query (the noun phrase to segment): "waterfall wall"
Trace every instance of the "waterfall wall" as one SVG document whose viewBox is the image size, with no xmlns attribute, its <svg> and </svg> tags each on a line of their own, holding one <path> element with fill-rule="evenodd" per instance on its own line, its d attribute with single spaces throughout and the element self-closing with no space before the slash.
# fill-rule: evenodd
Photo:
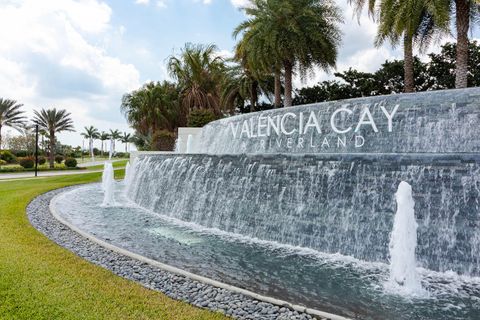
<svg viewBox="0 0 480 320">
<path fill-rule="evenodd" d="M 266 240 L 312 248 L 320 251 L 350 255 L 363 260 L 387 262 L 389 237 L 392 229 L 395 210 L 395 192 L 400 181 L 409 181 L 415 188 L 416 218 L 419 224 L 417 253 L 420 266 L 439 271 L 454 270 L 463 274 L 480 275 L 480 210 L 478 200 L 480 196 L 480 156 L 473 156 L 460 160 L 446 156 L 432 156 L 420 159 L 406 155 L 386 155 L 379 157 L 363 157 L 352 155 L 332 155 L 320 158 L 309 155 L 296 156 L 290 155 L 203 155 L 171 156 L 158 155 L 154 156 L 139 156 L 136 172 L 129 194 L 137 204 L 162 214 L 201 225 Z"/>
<path fill-rule="evenodd" d="M 396 209 L 395 193 L 401 180 L 412 184 L 418 230 L 417 260 L 420 266 L 437 271 L 453 270 L 462 274 L 480 276 L 480 88 L 470 89 L 358 99 L 270 111 L 220 120 L 205 127 L 201 136 L 201 148 L 210 154 L 170 155 L 141 155 L 136 162 L 128 195 L 139 205 L 159 213 L 207 227 L 286 244 L 311 248 L 324 252 L 350 255 L 362 260 L 387 262 L 389 241 Z M 336 142 L 328 148 L 314 148 L 305 144 L 300 148 L 297 142 L 300 138 L 322 144 L 325 139 Z M 276 139 L 297 141 L 285 144 L 277 144 Z M 363 141 L 362 147 L 355 147 L 355 140 Z M 267 118 L 267 128 L 263 127 L 266 120 L 258 121 L 259 117 Z M 258 148 L 259 141 L 266 141 L 263 148 Z M 337 146 L 338 139 L 347 141 Z M 268 131 L 270 136 L 259 136 Z"/>
</svg>

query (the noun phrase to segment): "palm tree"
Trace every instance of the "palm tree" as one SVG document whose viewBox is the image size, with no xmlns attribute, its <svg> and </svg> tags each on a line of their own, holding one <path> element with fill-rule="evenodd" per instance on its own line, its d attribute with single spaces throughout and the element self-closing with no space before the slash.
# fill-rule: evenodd
<svg viewBox="0 0 480 320">
<path fill-rule="evenodd" d="M 254 44 L 265 43 L 259 50 L 270 51 L 255 55 L 264 57 L 269 55 L 273 58 L 270 64 L 275 70 L 281 65 L 284 70 L 285 94 L 285 106 L 292 106 L 292 84 L 293 72 L 296 67 L 303 79 L 311 69 L 316 66 L 326 71 L 335 66 L 341 35 L 338 24 L 342 22 L 340 11 L 333 1 L 309 0 L 251 0 L 251 6 L 244 9 L 249 18 L 238 26 L 234 32 L 234 37 L 243 31 L 244 40 Z"/>
<path fill-rule="evenodd" d="M 222 92 L 221 101 L 222 105 L 227 106 L 232 109 L 239 104 L 243 105 L 246 100 L 250 101 L 250 112 L 255 111 L 258 101 L 259 95 L 271 96 L 272 92 L 273 77 L 270 75 L 266 75 L 260 76 L 253 73 L 247 65 L 237 64 L 230 66 L 222 84 Z"/>
<path fill-rule="evenodd" d="M 129 152 L 128 151 L 128 145 L 131 141 L 132 137 L 133 136 L 129 133 L 124 132 L 122 136 L 120 137 L 120 141 L 125 144 L 125 153 Z"/>
<path fill-rule="evenodd" d="M 470 29 L 470 21 L 478 21 L 480 17 L 480 1 L 476 0 L 453 0 L 448 2 L 448 6 L 452 1 L 452 5 L 455 9 L 455 22 L 457 34 L 456 59 L 456 68 L 455 72 L 456 76 L 455 83 L 456 88 L 466 88 L 468 85 L 468 54 L 469 46 L 468 33 Z"/>
<path fill-rule="evenodd" d="M 94 161 L 93 142 L 100 137 L 100 135 L 98 129 L 97 129 L 92 126 L 88 127 L 84 127 L 85 132 L 80 134 L 83 136 L 83 137 L 89 140 L 89 148 L 92 160 L 93 161 Z"/>
<path fill-rule="evenodd" d="M 164 129 L 173 132 L 179 126 L 186 125 L 185 114 L 179 104 L 179 89 L 175 84 L 166 81 L 162 82 L 151 82 L 146 84 L 140 89 L 128 94 L 123 97 L 121 108 L 129 123 L 134 129 L 143 135 L 151 135 L 158 130 Z"/>
<path fill-rule="evenodd" d="M 270 42 L 265 42 L 261 37 L 260 32 L 255 30 L 252 27 L 251 32 L 244 32 L 242 39 L 236 44 L 236 59 L 240 58 L 245 66 L 254 74 L 261 75 L 274 74 L 274 102 L 275 108 L 281 107 L 282 101 L 281 95 L 282 93 L 282 85 L 281 80 L 282 74 L 281 59 L 275 58 L 274 54 L 275 50 Z M 233 32 L 233 37 L 237 39 L 239 33 L 243 31 L 245 27 L 243 25 L 239 25 Z"/>
<path fill-rule="evenodd" d="M 110 157 L 114 155 L 112 154 L 115 154 L 115 142 L 120 139 L 121 135 L 119 130 L 114 130 L 110 129 L 110 133 L 109 134 L 111 143 L 112 153 L 111 155 L 110 153 Z"/>
<path fill-rule="evenodd" d="M 56 108 L 46 109 L 48 110 L 43 109 L 39 112 L 35 110 L 34 113 L 34 122 L 39 125 L 40 129 L 45 131 L 49 140 L 49 160 L 50 168 L 53 169 L 54 167 L 54 159 L 55 155 L 56 139 L 55 134 L 64 131 L 75 131 L 73 126 L 73 122 L 71 118 L 71 114 L 65 110 L 57 110 Z"/>
<path fill-rule="evenodd" d="M 99 138 L 101 141 L 101 154 L 103 158 L 104 152 L 104 141 L 109 140 L 110 137 L 109 134 L 103 131 L 102 131 L 99 136 Z"/>
<path fill-rule="evenodd" d="M 270 100 L 271 94 L 273 93 L 274 77 L 272 77 L 271 72 L 265 72 L 262 67 L 256 67 L 257 64 L 248 53 L 245 43 L 242 41 L 237 44 L 235 51 L 235 55 L 233 60 L 234 64 L 229 67 L 222 86 L 222 105 L 234 105 L 234 101 L 238 99 L 242 101 L 249 100 L 250 102 L 250 112 L 255 111 L 258 101 L 259 95 L 267 96 Z"/>
<path fill-rule="evenodd" d="M 168 69 L 171 76 L 178 81 L 180 89 L 180 101 L 183 108 L 188 111 L 192 109 L 212 109 L 216 114 L 220 114 L 220 88 L 225 72 L 225 64 L 223 59 L 216 54 L 218 48 L 214 45 L 196 45 L 188 43 L 183 49 L 179 57 L 175 56 L 170 57 L 168 63 Z"/>
<path fill-rule="evenodd" d="M 19 104 L 14 100 L 0 98 L 0 150 L 2 146 L 2 135 L 1 131 L 3 126 L 7 126 L 13 128 L 17 130 L 21 130 L 26 118 L 23 114 L 24 112 L 20 110 L 23 104 Z"/>
<path fill-rule="evenodd" d="M 413 50 L 413 46 L 416 45 L 421 49 L 425 49 L 429 44 L 434 34 L 447 33 L 448 29 L 449 10 L 442 5 L 446 0 L 390 0 L 386 1 L 381 1 L 377 7 L 378 30 L 375 45 L 379 48 L 387 39 L 395 46 L 403 37 L 404 57 L 404 92 L 414 92 L 414 69 L 413 65 L 414 59 Z"/>
<path fill-rule="evenodd" d="M 468 36 L 471 21 L 477 21 L 480 17 L 480 1 L 476 0 L 447 0 L 441 1 L 438 0 L 434 1 L 420 1 L 425 6 L 430 8 L 429 15 L 436 16 L 435 23 L 440 26 L 448 26 L 450 23 L 450 16 L 443 13 L 449 11 L 454 8 L 455 22 L 457 34 L 456 59 L 455 68 L 455 84 L 456 88 L 465 88 L 468 84 L 468 49 L 469 45 Z M 356 5 L 357 13 L 361 12 L 362 8 L 366 5 L 370 14 L 374 16 L 379 2 L 386 3 L 389 1 L 369 0 L 349 0 Z M 402 19 L 410 20 L 410 16 L 404 14 Z"/>
</svg>

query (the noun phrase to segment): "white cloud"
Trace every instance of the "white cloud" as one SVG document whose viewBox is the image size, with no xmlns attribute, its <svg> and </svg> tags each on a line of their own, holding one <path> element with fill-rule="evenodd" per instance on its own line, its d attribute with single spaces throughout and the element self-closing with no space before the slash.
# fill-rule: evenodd
<svg viewBox="0 0 480 320">
<path fill-rule="evenodd" d="M 166 0 L 158 0 L 156 4 L 157 7 L 162 8 L 166 8 L 167 6 Z"/>
<path fill-rule="evenodd" d="M 148 0 L 136 0 L 135 3 L 137 4 L 144 5 L 148 5 L 150 1 Z"/>
<path fill-rule="evenodd" d="M 234 53 L 232 51 L 223 49 L 224 50 L 220 50 L 215 53 L 216 56 L 225 59 L 229 59 L 234 57 Z"/>
<path fill-rule="evenodd" d="M 0 37 L 2 44 L 0 52 L 0 96 L 17 100 L 25 105 L 27 113 L 31 115 L 33 109 L 50 107 L 65 108 L 71 112 L 77 129 L 90 124 L 101 126 L 106 125 L 112 128 L 128 129 L 119 112 L 119 105 L 122 94 L 139 86 L 139 73 L 133 64 L 124 63 L 118 58 L 111 55 L 100 45 L 112 30 L 117 31 L 110 25 L 111 9 L 105 3 L 95 0 L 76 1 L 72 0 L 51 0 L 45 1 L 25 0 L 0 6 Z M 67 143 L 78 144 L 79 133 L 63 135 Z"/>
<path fill-rule="evenodd" d="M 233 6 L 238 7 L 236 8 L 241 8 L 248 7 L 250 4 L 250 0 L 230 0 Z"/>
</svg>

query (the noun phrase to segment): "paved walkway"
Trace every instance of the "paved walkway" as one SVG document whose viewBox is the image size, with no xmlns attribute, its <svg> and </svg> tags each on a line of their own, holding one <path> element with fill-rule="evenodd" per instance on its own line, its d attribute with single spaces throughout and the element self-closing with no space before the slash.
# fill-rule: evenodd
<svg viewBox="0 0 480 320">
<path fill-rule="evenodd" d="M 103 168 L 98 170 L 76 170 L 66 171 L 68 170 L 62 171 L 63 170 L 55 171 L 38 171 L 38 178 L 57 176 L 73 175 L 93 173 L 103 172 Z M 35 179 L 34 172 L 22 172 L 18 173 L 0 173 L 0 181 L 6 181 L 22 179 Z M 114 168 L 114 172 L 116 170 L 126 169 L 123 166 L 118 168 Z"/>
<path fill-rule="evenodd" d="M 87 167 L 101 165 L 108 161 L 116 162 L 120 161 L 129 160 L 128 158 L 123 158 L 117 159 L 119 158 L 113 158 L 112 160 L 104 159 L 94 161 L 90 161 L 82 163 L 78 163 L 78 167 Z"/>
<path fill-rule="evenodd" d="M 104 170 L 76 170 L 68 171 L 64 170 L 66 171 L 39 171 L 38 173 L 38 177 L 48 177 L 55 176 L 72 175 L 92 173 L 98 172 L 102 172 Z M 21 172 L 17 173 L 1 173 L 0 176 L 0 181 L 5 180 L 12 180 L 28 178 L 35 178 L 34 173 L 35 172 Z"/>
</svg>

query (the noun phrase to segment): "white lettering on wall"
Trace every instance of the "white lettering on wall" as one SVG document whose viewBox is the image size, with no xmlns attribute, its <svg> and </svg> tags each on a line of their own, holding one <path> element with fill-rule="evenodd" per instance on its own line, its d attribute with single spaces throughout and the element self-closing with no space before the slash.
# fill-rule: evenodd
<svg viewBox="0 0 480 320">
<path fill-rule="evenodd" d="M 317 131 L 318 134 L 321 134 L 321 129 L 317 118 L 315 112 L 311 111 L 309 117 L 305 126 L 304 131 L 300 130 L 301 133 L 306 134 L 309 128 L 314 127 Z"/>
<path fill-rule="evenodd" d="M 344 104 L 327 115 L 325 110 L 295 112 L 291 111 L 282 114 L 272 115 L 268 114 L 249 117 L 240 122 L 228 122 L 229 129 L 234 139 L 243 139 L 260 138 L 259 149 L 264 150 L 274 148 L 294 148 L 298 150 L 309 148 L 313 149 L 318 148 L 326 149 L 335 148 L 346 148 L 350 147 L 361 148 L 366 144 L 366 137 L 371 138 L 371 133 L 367 136 L 358 133 L 367 130 L 377 134 L 380 130 L 393 132 L 394 121 L 399 109 L 399 104 L 388 106 L 381 103 L 357 105 Z M 248 149 L 247 141 L 241 141 L 244 149 Z M 349 131 L 351 135 L 346 135 Z"/>
<path fill-rule="evenodd" d="M 244 132 L 249 139 L 250 137 L 250 132 L 248 124 L 248 121 L 244 121 L 242 127 L 242 128 L 240 135 L 240 139 L 241 137 L 242 139 Z"/>
<path fill-rule="evenodd" d="M 332 130 L 336 133 L 340 134 L 344 134 L 352 130 L 351 126 L 347 128 L 342 130 L 337 128 L 335 121 L 337 115 L 342 112 L 345 112 L 350 115 L 354 112 L 346 107 L 349 105 L 347 104 L 341 107 L 334 112 L 333 113 L 330 119 L 330 123 Z"/>
<path fill-rule="evenodd" d="M 360 119 L 355 129 L 355 133 L 359 131 L 361 126 L 364 125 L 371 125 L 372 129 L 377 133 L 378 131 L 378 129 L 373 118 L 368 105 L 366 105 L 363 110 L 361 114 Z M 365 118 L 368 118 L 368 120 L 365 120 Z"/>
<path fill-rule="evenodd" d="M 268 117 L 267 126 L 267 136 L 269 136 L 271 135 L 271 131 L 273 128 L 273 131 L 278 135 L 276 136 L 280 136 L 280 115 L 276 115 L 273 120 L 271 117 Z M 276 119 L 276 123 L 275 124 L 274 119 Z"/>
<path fill-rule="evenodd" d="M 281 132 L 286 135 L 290 135 L 296 132 L 298 130 L 295 128 L 289 131 L 286 130 L 285 125 L 286 119 L 290 117 L 291 118 L 295 119 L 297 117 L 296 114 L 295 114 L 291 112 L 287 112 L 282 116 L 280 124 Z"/>
<path fill-rule="evenodd" d="M 393 128 L 393 118 L 397 111 L 399 107 L 398 103 L 394 108 L 391 113 L 388 113 L 388 112 L 384 106 L 382 106 L 380 107 L 387 119 L 388 123 L 388 132 L 392 132 Z"/>
</svg>

